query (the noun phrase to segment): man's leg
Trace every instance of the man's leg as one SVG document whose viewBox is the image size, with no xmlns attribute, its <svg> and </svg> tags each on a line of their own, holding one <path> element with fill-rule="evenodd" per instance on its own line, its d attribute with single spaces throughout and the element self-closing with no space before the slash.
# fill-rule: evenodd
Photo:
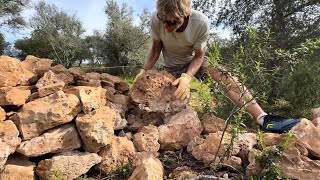
<svg viewBox="0 0 320 180">
<path fill-rule="evenodd" d="M 302 121 L 309 121 L 304 118 L 294 119 L 290 118 L 286 118 L 278 116 L 269 115 L 263 111 L 259 104 L 255 100 L 251 94 L 247 89 L 247 88 L 240 83 L 237 78 L 230 75 L 226 72 L 208 66 L 207 71 L 211 76 L 212 79 L 216 81 L 222 81 L 226 88 L 227 94 L 230 99 L 238 106 L 243 106 L 246 102 L 245 108 L 248 113 L 252 115 L 252 116 L 260 126 L 263 131 L 279 133 L 287 132 L 294 126 L 298 123 Z"/>
</svg>

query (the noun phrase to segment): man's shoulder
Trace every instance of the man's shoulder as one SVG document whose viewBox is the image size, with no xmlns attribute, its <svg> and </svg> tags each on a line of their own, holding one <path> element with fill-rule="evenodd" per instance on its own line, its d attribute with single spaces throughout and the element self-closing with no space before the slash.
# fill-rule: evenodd
<svg viewBox="0 0 320 180">
<path fill-rule="evenodd" d="M 188 17 L 192 20 L 194 20 L 202 22 L 208 22 L 209 20 L 207 16 L 201 12 L 197 10 L 191 9 L 190 13 L 190 17 Z"/>
</svg>

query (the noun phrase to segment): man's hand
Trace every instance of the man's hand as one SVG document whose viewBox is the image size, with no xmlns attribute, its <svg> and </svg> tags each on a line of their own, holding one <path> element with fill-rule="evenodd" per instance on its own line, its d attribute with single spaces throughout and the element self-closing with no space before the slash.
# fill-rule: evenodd
<svg viewBox="0 0 320 180">
<path fill-rule="evenodd" d="M 137 80 L 138 78 L 142 76 L 145 72 L 146 70 L 145 69 L 141 69 L 140 71 L 136 76 L 133 82 L 133 85 Z"/>
<path fill-rule="evenodd" d="M 175 97 L 179 99 L 183 100 L 190 97 L 190 84 L 192 77 L 189 75 L 185 73 L 182 73 L 180 78 L 177 79 L 171 84 L 175 86 L 179 84 L 178 88 L 177 89 L 174 94 Z"/>
</svg>

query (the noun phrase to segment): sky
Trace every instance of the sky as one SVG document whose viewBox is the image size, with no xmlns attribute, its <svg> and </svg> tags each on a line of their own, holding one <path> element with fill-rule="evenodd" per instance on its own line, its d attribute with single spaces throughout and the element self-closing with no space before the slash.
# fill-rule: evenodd
<svg viewBox="0 0 320 180">
<path fill-rule="evenodd" d="M 54 4 L 58 7 L 71 13 L 76 15 L 83 24 L 84 29 L 86 30 L 85 35 L 92 35 L 93 30 L 99 30 L 103 31 L 106 26 L 107 19 L 106 15 L 104 11 L 106 0 L 45 0 L 46 2 Z M 141 13 L 144 8 L 148 8 L 152 12 L 156 10 L 156 0 L 115 0 L 120 5 L 125 3 L 132 7 L 134 11 L 134 16 L 138 19 L 137 15 Z M 0 30 L 5 36 L 6 42 L 13 42 L 17 39 L 20 39 L 24 37 L 29 37 L 32 30 L 33 29 L 27 28 L 16 33 L 12 33 L 5 29 Z M 27 22 L 34 13 L 34 11 L 31 7 L 25 10 L 21 13 Z M 40 0 L 31 0 L 31 5 L 39 1 Z M 225 34 L 221 36 L 228 36 Z"/>
</svg>

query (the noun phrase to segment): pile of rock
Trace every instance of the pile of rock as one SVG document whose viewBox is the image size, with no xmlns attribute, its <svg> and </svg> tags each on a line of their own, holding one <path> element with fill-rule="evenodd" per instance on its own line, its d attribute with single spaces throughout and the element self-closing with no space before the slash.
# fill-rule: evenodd
<svg viewBox="0 0 320 180">
<path fill-rule="evenodd" d="M 204 165 L 208 166 L 213 163 L 220 164 L 220 157 L 223 157 L 232 138 L 228 132 L 224 134 L 221 147 L 217 153 L 225 121 L 216 117 L 206 116 L 200 119 L 194 110 L 187 108 L 188 100 L 176 100 L 172 93 L 177 89 L 170 84 L 175 80 L 173 76 L 165 72 L 147 71 L 135 84 L 130 90 L 128 85 L 118 77 L 105 73 L 85 73 L 78 68 L 67 69 L 60 65 L 52 66 L 52 60 L 28 56 L 21 62 L 16 59 L 0 55 L 0 179 L 33 179 L 37 176 L 41 179 L 52 179 L 57 173 L 63 179 L 75 179 L 86 173 L 92 168 L 103 174 L 110 174 L 118 168 L 130 163 L 135 167 L 130 179 L 163 179 L 163 167 L 161 162 L 157 157 L 159 151 L 176 151 L 185 148 L 197 159 L 203 161 Z M 320 177 L 320 129 L 311 123 L 300 123 L 291 132 L 299 139 L 291 143 L 290 147 L 276 163 L 284 172 L 284 177 L 299 179 L 314 177 Z M 246 168 L 248 175 L 261 171 L 260 167 L 253 157 L 259 151 L 254 149 L 257 144 L 257 136 L 252 133 L 245 133 L 237 137 L 232 151 L 228 159 L 222 162 L 222 166 L 230 166 L 240 171 Z M 264 134 L 267 144 L 272 146 L 284 136 L 273 134 Z M 313 109 L 315 125 L 319 120 L 319 109 Z M 29 161 L 33 158 L 38 160 Z"/>
</svg>

